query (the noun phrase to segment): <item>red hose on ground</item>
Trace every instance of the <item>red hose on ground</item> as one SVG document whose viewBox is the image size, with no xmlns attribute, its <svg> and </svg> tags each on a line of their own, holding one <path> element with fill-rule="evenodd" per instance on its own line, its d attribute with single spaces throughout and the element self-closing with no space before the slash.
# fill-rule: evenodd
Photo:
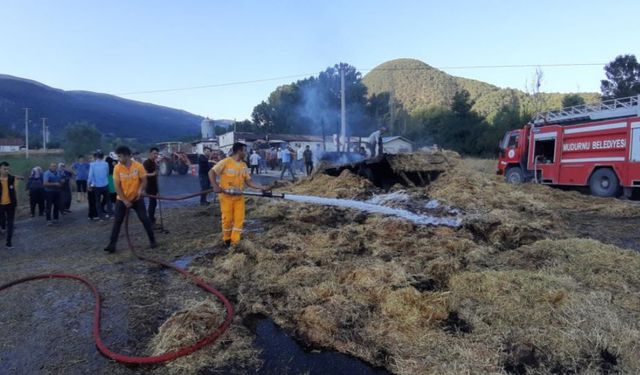
<svg viewBox="0 0 640 375">
<path fill-rule="evenodd" d="M 95 343 L 100 352 L 109 358 L 122 363 L 135 364 L 156 364 L 166 362 L 189 354 L 213 342 L 229 328 L 233 318 L 234 310 L 231 304 L 224 295 L 201 279 L 183 269 L 168 262 L 143 256 L 137 253 L 129 235 L 129 211 L 127 210 L 125 221 L 125 232 L 129 248 L 138 259 L 142 260 L 175 270 L 186 277 L 199 287 L 212 294 L 224 304 L 226 311 L 226 316 L 224 321 L 217 329 L 194 344 L 180 349 L 155 356 L 141 357 L 124 355 L 110 350 L 101 339 L 100 330 L 101 302 L 98 290 L 90 281 L 83 277 L 78 275 L 62 273 L 44 274 L 31 276 L 12 281 L 0 286 L 0 291 L 7 289 L 15 285 L 35 280 L 46 279 L 71 279 L 81 282 L 90 289 L 95 298 L 95 302 L 93 326 L 93 335 Z M 198 192 L 193 194 L 171 197 L 153 196 L 149 197 L 165 200 L 182 200 L 197 196 L 202 193 Z"/>
</svg>

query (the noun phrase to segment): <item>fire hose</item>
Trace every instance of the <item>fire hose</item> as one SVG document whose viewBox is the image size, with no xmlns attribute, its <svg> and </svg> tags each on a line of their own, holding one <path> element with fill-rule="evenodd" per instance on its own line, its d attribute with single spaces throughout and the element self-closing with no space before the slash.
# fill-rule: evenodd
<svg viewBox="0 0 640 375">
<path fill-rule="evenodd" d="M 50 279 L 72 279 L 84 284 L 93 294 L 95 301 L 92 333 L 96 346 L 101 353 L 107 357 L 118 362 L 130 364 L 156 364 L 166 362 L 193 353 L 201 348 L 214 342 L 228 329 L 232 322 L 234 311 L 233 307 L 223 294 L 200 278 L 177 266 L 165 261 L 148 257 L 137 253 L 129 232 L 129 211 L 127 207 L 125 215 L 125 233 L 129 249 L 138 259 L 162 266 L 173 270 L 181 274 L 202 289 L 213 295 L 222 302 L 226 310 L 226 316 L 224 321 L 217 329 L 195 343 L 189 346 L 182 347 L 176 350 L 153 356 L 130 356 L 118 353 L 109 349 L 102 339 L 100 334 L 101 308 L 101 299 L 99 291 L 93 283 L 83 276 L 66 273 L 52 273 L 29 276 L 12 281 L 0 286 L 0 292 L 13 286 L 35 280 Z M 148 197 L 160 200 L 176 201 L 192 198 L 204 193 L 212 193 L 213 189 L 181 196 L 170 196 L 148 195 Z M 251 196 L 278 197 L 284 197 L 284 195 L 273 195 L 269 190 L 259 193 L 236 191 L 223 191 L 226 193 L 235 195 L 242 194 Z"/>
</svg>

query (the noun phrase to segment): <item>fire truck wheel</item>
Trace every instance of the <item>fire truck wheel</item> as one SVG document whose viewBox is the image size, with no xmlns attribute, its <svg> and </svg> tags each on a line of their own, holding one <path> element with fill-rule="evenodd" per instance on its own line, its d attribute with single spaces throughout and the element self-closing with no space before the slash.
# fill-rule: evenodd
<svg viewBox="0 0 640 375">
<path fill-rule="evenodd" d="M 507 170 L 507 171 L 505 176 L 508 183 L 515 184 L 519 184 L 524 182 L 524 175 L 521 168 L 519 167 L 512 167 Z"/>
<path fill-rule="evenodd" d="M 591 176 L 589 182 L 590 190 L 592 195 L 603 197 L 612 197 L 618 195 L 620 188 L 619 181 L 617 176 L 613 170 L 609 168 L 602 168 L 595 171 Z"/>
</svg>

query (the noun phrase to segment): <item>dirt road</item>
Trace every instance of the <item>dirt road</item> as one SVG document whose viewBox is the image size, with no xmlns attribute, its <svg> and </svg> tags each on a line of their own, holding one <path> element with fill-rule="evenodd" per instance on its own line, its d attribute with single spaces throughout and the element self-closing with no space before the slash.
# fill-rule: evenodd
<svg viewBox="0 0 640 375">
<path fill-rule="evenodd" d="M 173 273 L 135 259 L 129 252 L 122 235 L 115 254 L 107 254 L 102 249 L 107 244 L 112 222 L 88 222 L 86 206 L 73 203 L 72 213 L 62 216 L 59 226 L 47 227 L 43 218 L 21 219 L 16 222 L 14 249 L 0 249 L 0 283 L 34 274 L 57 272 L 75 273 L 87 277 L 97 285 L 103 299 L 102 335 L 107 345 L 113 350 L 127 354 L 145 355 L 147 341 L 157 331 L 157 327 L 178 309 L 185 298 L 204 298 L 205 294 Z M 91 333 L 94 301 L 89 291 L 81 284 L 70 280 L 44 280 L 16 286 L 1 293 L 0 302 L 0 374 L 84 374 L 89 373 L 112 374 L 163 373 L 162 368 L 135 368 L 117 364 L 101 356 L 93 344 Z M 194 231 L 214 243 L 219 233 L 218 222 L 213 219 L 215 207 L 200 208 L 197 198 L 172 205 L 186 206 L 184 214 L 202 216 L 201 226 Z M 195 230 L 184 226 L 175 214 L 165 222 L 171 234 L 157 234 L 161 247 L 152 253 L 163 259 L 172 259 L 186 254 L 174 251 L 168 246 L 174 233 L 190 234 Z M 199 189 L 197 178 L 187 176 L 161 178 L 161 192 L 166 195 L 186 194 Z M 138 221 L 132 218 L 133 235 L 142 248 L 148 244 Z M 203 249 L 193 249 L 194 255 Z"/>
</svg>

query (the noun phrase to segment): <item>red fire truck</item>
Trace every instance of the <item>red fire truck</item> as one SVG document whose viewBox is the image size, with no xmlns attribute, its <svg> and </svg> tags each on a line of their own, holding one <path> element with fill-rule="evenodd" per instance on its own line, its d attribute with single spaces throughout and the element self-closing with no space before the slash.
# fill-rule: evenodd
<svg viewBox="0 0 640 375">
<path fill-rule="evenodd" d="M 552 185 L 589 186 L 591 193 L 597 196 L 617 196 L 623 193 L 628 197 L 640 194 L 640 96 L 610 100 L 594 105 L 582 105 L 541 113 L 521 129 L 513 130 L 506 133 L 500 145 L 499 160 L 497 174 L 505 176 L 509 183 L 521 183 L 527 181 Z"/>
</svg>

